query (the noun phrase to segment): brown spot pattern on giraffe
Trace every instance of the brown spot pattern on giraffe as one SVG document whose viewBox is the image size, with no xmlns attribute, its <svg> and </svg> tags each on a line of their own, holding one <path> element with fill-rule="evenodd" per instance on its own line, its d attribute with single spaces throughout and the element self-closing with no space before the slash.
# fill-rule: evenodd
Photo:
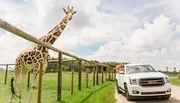
<svg viewBox="0 0 180 103">
<path fill-rule="evenodd" d="M 37 61 L 36 57 L 34 60 L 33 58 L 34 63 L 38 62 Z"/>
<path fill-rule="evenodd" d="M 54 36 L 50 41 L 51 45 L 52 44 L 55 42 L 56 38 Z"/>
<path fill-rule="evenodd" d="M 65 19 L 62 21 L 66 24 L 67 24 L 67 20 Z"/>
<path fill-rule="evenodd" d="M 40 51 L 42 46 L 38 45 L 38 48 L 36 48 Z"/>
<path fill-rule="evenodd" d="M 47 42 L 49 42 L 52 37 L 53 36 L 48 36 L 47 38 Z"/>
<path fill-rule="evenodd" d="M 56 31 L 56 33 L 55 31 L 53 35 L 58 36 L 59 36 L 61 32 L 60 31 Z"/>
<path fill-rule="evenodd" d="M 44 37 L 45 38 L 41 41 L 46 42 L 46 39 L 48 38 Z"/>
<path fill-rule="evenodd" d="M 24 61 L 26 62 L 28 58 L 28 54 L 25 54 L 24 57 Z"/>
<path fill-rule="evenodd" d="M 31 56 L 34 56 L 35 55 L 35 51 L 32 51 Z"/>
<path fill-rule="evenodd" d="M 34 56 L 36 57 L 41 53 L 38 52 L 36 52 Z"/>
<path fill-rule="evenodd" d="M 42 48 L 42 52 L 47 52 L 47 48 L 43 46 Z"/>
<path fill-rule="evenodd" d="M 66 26 L 62 24 L 60 27 L 63 31 L 65 27 Z"/>
</svg>

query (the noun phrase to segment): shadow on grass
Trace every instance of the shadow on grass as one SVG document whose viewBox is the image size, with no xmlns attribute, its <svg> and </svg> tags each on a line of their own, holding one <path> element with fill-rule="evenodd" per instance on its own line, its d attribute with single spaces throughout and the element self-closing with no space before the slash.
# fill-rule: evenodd
<svg viewBox="0 0 180 103">
<path fill-rule="evenodd" d="M 80 102 L 83 103 L 90 97 L 92 96 L 90 95 L 92 95 L 96 92 L 97 92 L 106 87 L 114 83 L 109 83 L 111 84 L 108 84 L 102 87 L 91 93 L 83 100 Z"/>
</svg>

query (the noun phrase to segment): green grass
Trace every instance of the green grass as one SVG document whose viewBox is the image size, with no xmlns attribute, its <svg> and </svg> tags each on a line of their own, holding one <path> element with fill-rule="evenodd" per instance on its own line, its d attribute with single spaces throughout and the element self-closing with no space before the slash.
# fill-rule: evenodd
<svg viewBox="0 0 180 103">
<path fill-rule="evenodd" d="M 57 96 L 57 73 L 46 73 L 44 77 L 42 89 L 42 103 L 81 103 L 86 99 L 88 99 L 87 103 L 91 97 L 92 98 L 94 98 L 94 95 L 96 95 L 100 94 L 99 99 L 103 99 L 104 97 L 105 101 L 107 100 L 107 103 L 116 103 L 114 102 L 108 102 L 111 100 L 105 98 L 107 97 L 113 100 L 114 100 L 114 93 L 113 82 L 106 82 L 97 86 L 93 86 L 92 75 L 91 73 L 89 76 L 89 86 L 90 87 L 86 88 L 85 82 L 85 75 L 86 74 L 82 73 L 82 90 L 80 91 L 77 90 L 78 86 L 78 73 L 75 73 L 74 82 L 74 93 L 72 96 L 70 93 L 71 76 L 71 72 L 63 72 L 62 85 L 62 100 L 61 102 L 57 102 L 56 100 Z M 10 80 L 12 76 L 13 78 L 13 73 L 8 73 L 8 76 L 7 85 L 4 85 L 4 73 L 0 72 L 0 103 L 7 103 L 10 97 L 11 92 L 10 89 Z M 27 102 L 29 99 L 30 90 L 28 89 L 27 88 L 27 76 L 25 80 L 23 83 L 22 99 L 22 103 L 27 103 Z M 37 90 L 39 89 L 35 89 L 33 93 L 33 96 L 32 103 L 36 103 L 37 99 Z M 15 99 L 13 103 L 17 103 L 19 99 Z M 93 102 L 96 103 L 101 103 L 101 102 Z M 101 76 L 99 78 L 101 81 Z M 109 97 L 108 95 L 113 95 Z M 89 98 L 89 99 L 87 98 L 88 96 Z M 93 99 L 91 99 L 92 102 Z M 102 103 L 105 103 L 103 101 Z M 32 77 L 32 73 L 31 76 Z M 32 82 L 32 78 L 31 79 Z M 92 94 L 93 92 L 93 96 Z"/>
<path fill-rule="evenodd" d="M 180 86 L 180 79 L 178 78 L 171 78 L 170 80 L 172 85 Z"/>
<path fill-rule="evenodd" d="M 114 98 L 115 90 L 114 92 L 115 88 L 115 83 L 113 83 L 106 86 L 107 87 L 102 88 L 94 93 L 94 95 L 93 93 L 91 97 L 90 95 L 90 99 L 89 97 L 85 102 L 86 103 L 116 103 L 116 99 Z"/>
</svg>

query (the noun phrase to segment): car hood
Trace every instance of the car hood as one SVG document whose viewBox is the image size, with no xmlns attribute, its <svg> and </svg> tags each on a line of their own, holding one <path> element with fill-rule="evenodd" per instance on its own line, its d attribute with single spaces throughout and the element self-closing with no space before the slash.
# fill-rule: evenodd
<svg viewBox="0 0 180 103">
<path fill-rule="evenodd" d="M 135 79 L 146 78 L 150 78 L 159 77 L 163 77 L 163 79 L 166 75 L 162 73 L 158 72 L 150 72 L 146 73 L 139 73 L 129 74 L 129 76 L 131 79 Z"/>
</svg>

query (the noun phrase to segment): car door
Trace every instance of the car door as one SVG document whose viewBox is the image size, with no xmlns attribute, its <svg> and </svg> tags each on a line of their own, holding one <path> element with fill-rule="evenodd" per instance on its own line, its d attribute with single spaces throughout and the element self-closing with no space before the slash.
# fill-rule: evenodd
<svg viewBox="0 0 180 103">
<path fill-rule="evenodd" d="M 125 74 L 121 73 L 120 72 L 119 79 L 119 85 L 122 89 L 123 76 Z"/>
<path fill-rule="evenodd" d="M 120 77 L 120 82 L 119 83 L 121 88 L 124 89 L 124 77 L 125 73 L 124 70 L 124 66 L 120 72 L 120 76 L 119 79 Z"/>
</svg>

